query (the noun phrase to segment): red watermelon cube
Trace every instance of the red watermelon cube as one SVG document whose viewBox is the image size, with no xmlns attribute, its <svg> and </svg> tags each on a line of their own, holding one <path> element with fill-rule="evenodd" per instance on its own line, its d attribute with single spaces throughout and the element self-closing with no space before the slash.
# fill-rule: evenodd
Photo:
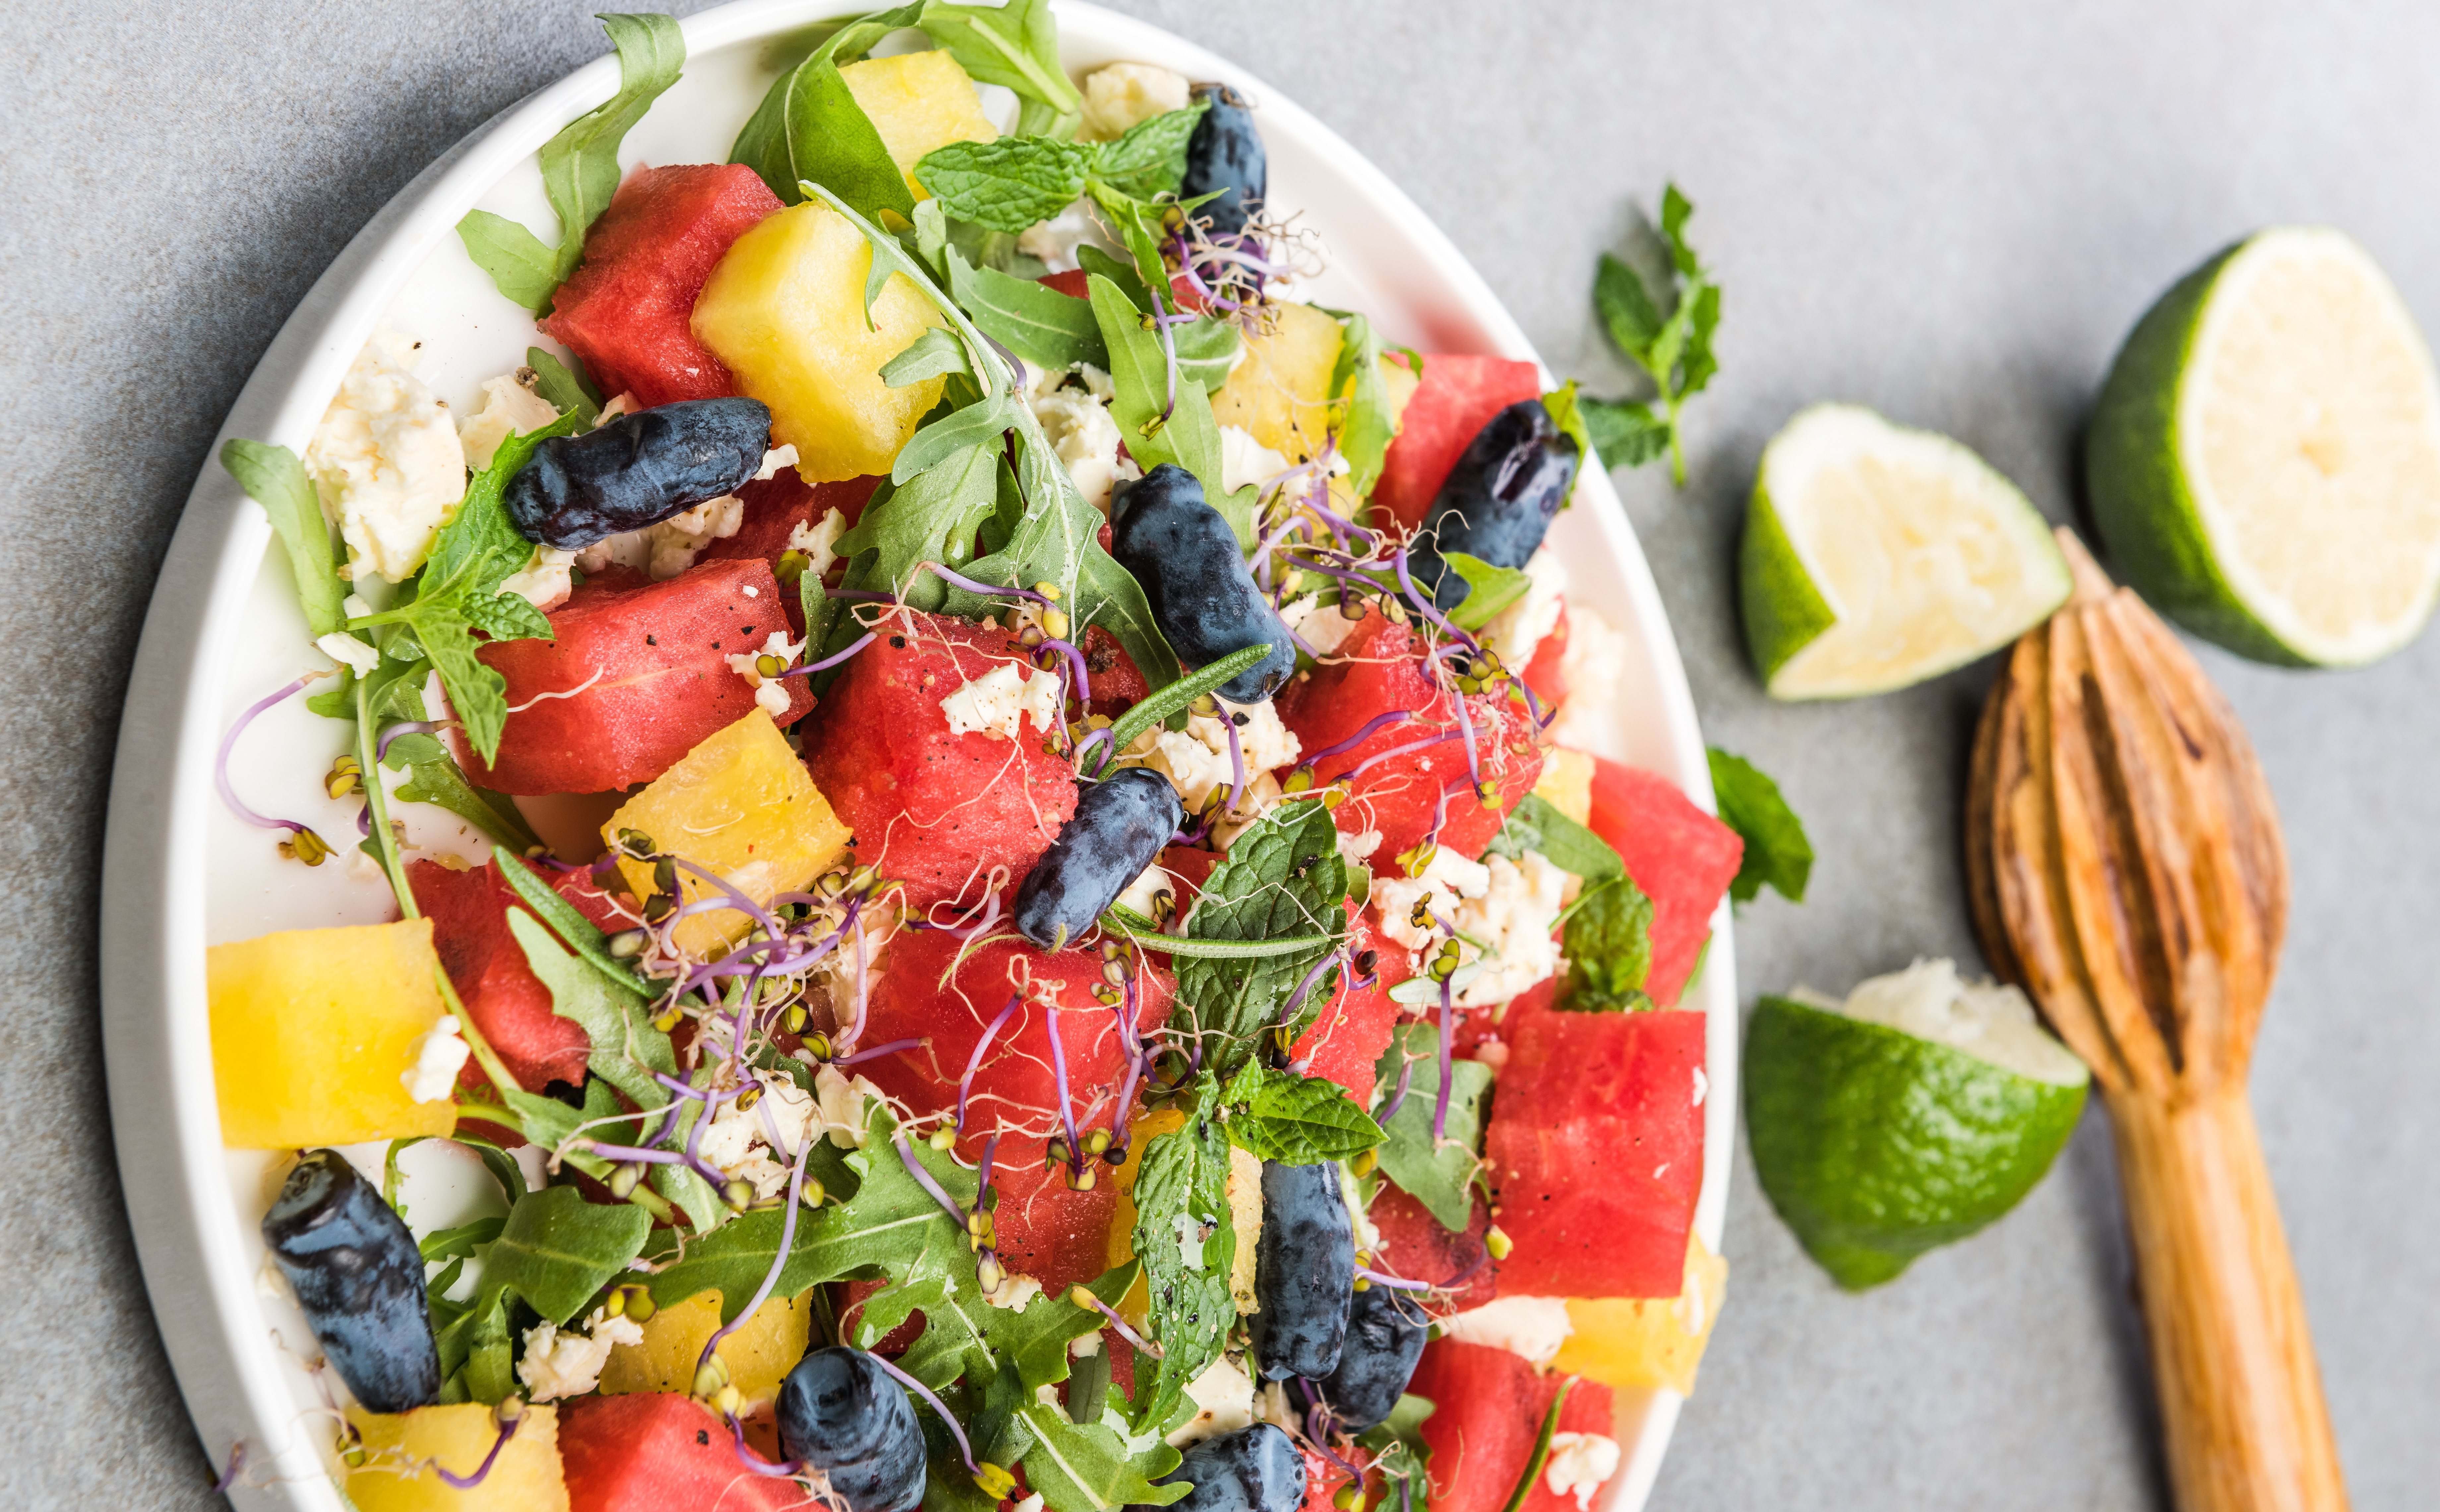
<svg viewBox="0 0 2440 1512">
<path fill-rule="evenodd" d="M 1429 1282 L 1447 1290 L 1447 1312 L 1465 1311 L 1493 1301 L 1498 1293 L 1498 1281 L 1484 1241 L 1490 1221 L 1485 1204 L 1477 1197 L 1468 1227 L 1461 1232 L 1448 1231 L 1422 1202 L 1385 1181 L 1366 1213 L 1380 1236 L 1380 1255 L 1385 1269 L 1395 1276 Z"/>
<path fill-rule="evenodd" d="M 639 169 L 626 178 L 586 237 L 583 261 L 553 296 L 553 314 L 541 322 L 543 330 L 580 356 L 605 398 L 630 392 L 639 407 L 737 393 L 731 373 L 691 332 L 691 315 L 706 280 L 738 237 L 782 206 L 750 167 L 733 164 Z"/>
<path fill-rule="evenodd" d="M 1541 393 L 1538 371 L 1532 363 L 1478 355 L 1426 354 L 1420 381 L 1403 414 L 1398 434 L 1387 451 L 1381 475 L 1371 496 L 1372 504 L 1398 525 L 1412 530 L 1423 525 L 1443 484 L 1476 434 L 1503 407 Z"/>
<path fill-rule="evenodd" d="M 420 910 L 435 923 L 435 947 L 474 1026 L 495 1050 L 524 1090 L 540 1092 L 553 1081 L 583 1086 L 591 1042 L 580 1025 L 556 1014 L 550 991 L 532 971 L 508 922 L 508 911 L 525 909 L 500 873 L 497 858 L 475 869 L 457 870 L 427 859 L 410 861 L 406 873 Z M 610 898 L 572 873 L 557 889 L 598 925 L 612 919 Z M 471 1059 L 461 1078 L 479 1086 L 480 1070 Z"/>
<path fill-rule="evenodd" d="M 1372 953 L 1374 967 L 1372 986 L 1355 988 L 1342 969 L 1337 989 L 1288 1052 L 1291 1063 L 1347 1089 L 1359 1107 L 1369 1107 L 1375 1090 L 1377 1063 L 1389 1046 L 1393 1028 L 1403 1010 L 1390 999 L 1390 989 L 1413 973 L 1408 951 L 1379 937 L 1370 911 L 1351 909 L 1350 957 Z"/>
<path fill-rule="evenodd" d="M 1075 811 L 1073 769 L 1029 719 L 1016 741 L 980 730 L 953 735 L 940 703 L 960 686 L 1026 653 L 1007 631 L 950 617 L 906 611 L 886 618 L 874 641 L 847 663 L 807 729 L 804 746 L 815 781 L 856 837 L 856 856 L 905 883 L 908 904 L 919 911 L 954 897 L 977 902 L 990 884 L 1014 890 Z"/>
<path fill-rule="evenodd" d="M 496 756 L 487 765 L 469 748 L 460 753 L 470 778 L 478 785 L 515 795 L 604 792 L 652 781 L 703 740 L 755 710 L 755 690 L 727 663 L 729 655 L 761 650 L 770 633 L 789 630 L 782 593 L 767 564 L 759 560 L 702 562 L 673 579 L 657 583 L 623 568 L 591 576 L 550 616 L 554 638 L 487 644 L 479 657 L 504 677 L 510 713 Z M 793 678 L 784 727 L 813 708 L 803 678 Z"/>
<path fill-rule="evenodd" d="M 807 1505 L 806 1496 L 790 1478 L 759 1473 L 751 1467 L 770 1465 L 750 1449 L 740 1450 L 727 1425 L 704 1405 L 679 1393 L 637 1393 L 577 1397 L 558 1404 L 558 1445 L 569 1512 L 668 1512 L 690 1508 L 718 1508 L 722 1512 L 770 1512 Z"/>
<path fill-rule="evenodd" d="M 731 537 L 714 540 L 699 554 L 698 561 L 758 559 L 774 562 L 789 549 L 789 539 L 797 527 L 816 524 L 834 509 L 841 512 L 850 527 L 854 525 L 881 478 L 873 477 L 807 485 L 793 468 L 782 468 L 771 478 L 747 482 L 737 493 L 744 506 L 740 530 Z"/>
<path fill-rule="evenodd" d="M 1568 689 L 1563 668 L 1570 634 L 1568 611 L 1563 602 L 1555 625 L 1536 644 L 1534 656 L 1519 675 L 1540 701 L 1545 711 L 1553 709 L 1565 698 Z"/>
<path fill-rule="evenodd" d="M 1499 1076 L 1485 1149 L 1497 1221 L 1515 1246 L 1498 1269 L 1501 1293 L 1585 1297 L 1675 1297 L 1681 1289 L 1689 1228 L 1702 1175 L 1705 1015 L 1680 1012 L 1582 1013 L 1561 1011 L 1531 1015 L 1518 1027 Z"/>
<path fill-rule="evenodd" d="M 1004 1263 L 1013 1272 L 1033 1277 L 1050 1295 L 1061 1295 L 1078 1284 L 1090 1282 L 1109 1269 L 1109 1241 L 1118 1200 L 1109 1167 L 1100 1167 L 1094 1187 L 1079 1192 L 1068 1187 L 1064 1168 L 1050 1170 L 1038 1155 L 1029 1161 L 996 1166 L 994 1188 L 1000 1196 L 994 1213 L 996 1246 Z"/>
<path fill-rule="evenodd" d="M 1480 770 L 1496 787 L 1497 808 L 1486 808 L 1475 793 L 1452 695 L 1433 682 L 1425 664 L 1424 641 L 1411 626 L 1393 623 L 1374 612 L 1351 634 L 1333 659 L 1292 686 L 1279 700 L 1282 719 L 1301 742 L 1318 783 L 1326 783 L 1378 756 L 1387 757 L 1352 779 L 1351 797 L 1335 811 L 1338 827 L 1352 836 L 1375 831 L 1382 838 L 1370 862 L 1379 872 L 1436 832 L 1438 843 L 1470 859 L 1479 856 L 1516 803 L 1534 787 L 1543 765 L 1537 731 L 1520 698 L 1485 693 L 1465 698 Z M 1316 762 L 1313 755 L 1354 738 L 1372 718 L 1394 710 L 1418 715 L 1376 730 L 1349 748 Z M 1438 736 L 1439 743 L 1408 750 Z"/>
<path fill-rule="evenodd" d="M 1663 1007 L 1675 1005 L 1709 938 L 1712 916 L 1741 863 L 1743 840 L 1733 830 L 1695 806 L 1675 783 L 1654 773 L 1596 757 L 1589 826 L 1618 852 L 1631 879 L 1653 900 L 1652 962 L 1645 991 Z"/>
<path fill-rule="evenodd" d="M 1538 1373 L 1530 1361 L 1505 1350 L 1444 1339 L 1427 1344 L 1408 1390 L 1437 1404 L 1421 1428 L 1429 1449 L 1430 1512 L 1501 1512 L 1531 1461 L 1543 1420 L 1568 1377 Z M 1614 1431 L 1611 1389 L 1598 1382 L 1576 1378 L 1558 1415 L 1558 1431 L 1608 1435 Z M 1537 1476 L 1518 1512 L 1577 1512 L 1574 1499 L 1551 1492 L 1547 1480 Z"/>
</svg>

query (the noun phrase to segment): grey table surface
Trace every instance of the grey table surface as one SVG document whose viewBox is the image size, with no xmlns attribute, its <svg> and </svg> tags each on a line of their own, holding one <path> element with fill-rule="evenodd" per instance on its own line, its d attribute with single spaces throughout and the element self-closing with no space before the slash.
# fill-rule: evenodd
<svg viewBox="0 0 2440 1512">
<path fill-rule="evenodd" d="M 1926 953 L 1975 958 L 1960 891 L 1957 835 L 1962 763 L 1988 663 L 1901 694 L 1836 707 L 1773 706 L 1749 672 L 1734 620 L 1732 549 L 1760 446 L 1797 406 L 1835 397 L 1959 436 L 2018 481 L 2053 519 L 2073 519 L 2081 420 L 2119 337 L 2156 292 L 2217 245 L 2260 224 L 2323 221 L 2353 230 L 2391 270 L 2428 326 L 2440 322 L 2440 216 L 2431 198 L 2440 9 L 2392 3 L 1791 0 L 1706 5 L 1125 0 L 1118 6 L 1240 59 L 1372 156 L 1457 241 L 1556 369 L 1606 389 L 1624 376 L 1595 338 L 1586 298 L 1592 264 L 1674 177 L 1699 205 L 1694 234 L 1727 289 L 1719 380 L 1691 411 L 1691 486 L 1677 493 L 1653 470 L 1620 477 L 1627 509 L 1661 585 L 1709 738 L 1776 772 L 1820 851 L 1808 902 L 1760 901 L 1740 918 L 1737 967 L 1745 996 L 1800 981 L 1838 988 Z M 15 6 L 0 41 L 1 385 L 17 415 L 0 427 L 0 533 L 13 565 L 0 605 L 0 873 L 23 912 L 0 947 L 11 989 L 0 1115 L 0 1503 L 167 1507 L 216 1502 L 155 1334 L 117 1197 L 92 979 L 102 818 L 127 668 L 163 549 L 222 416 L 295 301 L 375 208 L 466 131 L 601 49 L 583 4 L 274 0 L 242 7 L 60 0 Z M 2440 1218 L 2430 1150 L 2440 1139 L 2440 636 L 2366 672 L 2299 675 L 2203 655 L 2252 729 L 2288 825 L 2297 902 L 2252 1082 L 2358 1507 L 2427 1508 L 2440 1496 Z M 2105 1122 L 2092 1112 L 2049 1180 L 2010 1218 L 1862 1298 L 1837 1293 L 1763 1203 L 1741 1149 L 1729 1217 L 1730 1301 L 1653 1502 L 1656 1508 L 2137 1508 L 2165 1504 Z"/>
</svg>

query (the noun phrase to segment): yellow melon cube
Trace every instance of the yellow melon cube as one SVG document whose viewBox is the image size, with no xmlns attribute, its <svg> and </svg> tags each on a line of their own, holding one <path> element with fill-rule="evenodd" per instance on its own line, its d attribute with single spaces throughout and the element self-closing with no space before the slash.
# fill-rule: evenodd
<svg viewBox="0 0 2440 1512">
<path fill-rule="evenodd" d="M 948 51 L 937 49 L 859 62 L 839 70 L 851 95 L 873 125 L 891 159 L 905 174 L 917 201 L 930 197 L 913 174 L 916 164 L 929 153 L 955 141 L 991 141 L 999 132 L 984 114 L 973 81 Z"/>
<path fill-rule="evenodd" d="M 1292 462 L 1304 461 L 1319 450 L 1329 431 L 1332 415 L 1332 380 L 1342 343 L 1342 331 L 1337 319 L 1310 305 L 1283 303 L 1273 307 L 1270 328 L 1245 340 L 1245 358 L 1211 398 L 1217 423 L 1239 426 Z"/>
<path fill-rule="evenodd" d="M 849 835 L 768 713 L 758 709 L 704 741 L 620 807 L 601 830 L 606 843 L 616 849 L 620 831 L 635 830 L 682 859 L 721 876 L 760 905 L 781 892 L 799 890 L 846 856 Z M 727 908 L 691 916 L 678 923 L 674 939 L 691 951 L 708 951 L 739 938 L 754 924 L 750 914 Z M 638 898 L 653 893 L 652 863 L 622 858 L 620 871 Z M 680 868 L 681 902 L 726 895 L 714 884 Z"/>
<path fill-rule="evenodd" d="M 614 1346 L 601 1377 L 601 1391 L 610 1395 L 642 1392 L 691 1393 L 703 1347 L 719 1326 L 723 1294 L 715 1288 L 673 1306 L 660 1308 L 640 1324 L 644 1337 L 640 1344 Z M 770 1297 L 714 1351 L 728 1367 L 731 1380 L 749 1404 L 774 1398 L 784 1377 L 805 1355 L 810 1335 L 811 1299 L 809 1291 L 792 1299 Z"/>
<path fill-rule="evenodd" d="M 436 1473 L 435 1467 L 463 1478 L 474 1474 L 497 1440 L 498 1429 L 491 1405 L 474 1402 L 420 1408 L 401 1414 L 378 1414 L 350 1406 L 347 1414 L 360 1438 L 364 1460 L 348 1471 L 344 1491 L 359 1512 L 565 1512 L 569 1505 L 556 1437 L 556 1410 L 549 1405 L 529 1405 L 479 1485 L 464 1489 L 453 1488 Z"/>
<path fill-rule="evenodd" d="M 1691 1234 L 1685 1277 L 1679 1297 L 1664 1299 L 1570 1299 L 1566 1302 L 1572 1332 L 1552 1362 L 1553 1370 L 1584 1376 L 1616 1388 L 1667 1388 L 1688 1396 L 1694 1390 L 1697 1366 L 1724 1300 L 1728 1265 Z"/>
<path fill-rule="evenodd" d="M 206 957 L 214 1068 L 224 1145 L 242 1148 L 293 1148 L 451 1133 L 457 1113 L 451 1098 L 416 1103 L 404 1080 L 418 1063 L 423 1038 L 447 1012 L 437 984 L 432 921 L 413 920 L 386 925 L 287 931 L 209 948 Z"/>
<path fill-rule="evenodd" d="M 1564 747 L 1549 748 L 1533 793 L 1579 824 L 1589 824 L 1590 805 L 1590 784 L 1594 770 L 1593 758 L 1583 752 Z"/>
<path fill-rule="evenodd" d="M 796 446 L 800 476 L 810 483 L 888 473 L 900 449 L 941 395 L 945 379 L 936 377 L 893 389 L 881 379 L 879 369 L 942 316 L 905 275 L 891 274 L 867 316 L 863 290 L 871 266 L 871 248 L 852 224 L 824 202 L 811 199 L 767 217 L 739 238 L 708 279 L 692 314 L 692 332 L 731 371 L 744 392 L 772 409 L 772 442 Z"/>
<path fill-rule="evenodd" d="M 1385 354 L 1378 360 L 1393 430 L 1402 425 L 1404 412 L 1420 384 L 1420 375 L 1408 367 L 1405 354 Z"/>
</svg>

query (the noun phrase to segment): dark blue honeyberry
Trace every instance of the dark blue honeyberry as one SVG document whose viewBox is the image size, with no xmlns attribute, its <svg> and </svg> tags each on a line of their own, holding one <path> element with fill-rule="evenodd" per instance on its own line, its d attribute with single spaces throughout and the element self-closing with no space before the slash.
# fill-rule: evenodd
<svg viewBox="0 0 2440 1512">
<path fill-rule="evenodd" d="M 1300 1166 L 1265 1161 L 1262 1175 L 1263 1216 L 1256 1246 L 1255 1288 L 1258 1310 L 1251 1319 L 1254 1354 L 1261 1380 L 1280 1380 L 1294 1376 L 1324 1380 L 1337 1369 L 1349 1326 L 1354 1277 L 1353 1225 L 1341 1193 L 1337 1165 L 1328 1161 Z"/>
<path fill-rule="evenodd" d="M 866 1352 L 842 1345 L 811 1351 L 789 1372 L 780 1388 L 777 1413 L 784 1456 L 825 1471 L 831 1488 L 852 1512 L 909 1512 L 922 1503 L 926 1482 L 924 1443 L 915 1412 L 905 1390 Z"/>
<path fill-rule="evenodd" d="M 1538 547 L 1569 492 L 1581 459 L 1575 441 L 1559 430 L 1539 399 L 1528 399 L 1500 409 L 1474 437 L 1439 492 L 1409 560 L 1417 585 L 1433 589 L 1435 605 L 1445 612 L 1463 601 L 1471 586 L 1447 567 L 1440 553 L 1462 552 L 1497 567 L 1521 568 Z"/>
<path fill-rule="evenodd" d="M 657 523 L 694 506 L 735 491 L 757 474 L 769 445 L 770 413 L 765 405 L 748 398 L 718 398 L 673 403 L 619 417 L 592 432 L 543 441 L 506 487 L 502 500 L 512 524 L 528 539 L 569 550 Z"/>
<path fill-rule="evenodd" d="M 1080 783 L 1075 812 L 1018 887 L 1013 919 L 1020 934 L 1046 950 L 1056 950 L 1085 933 L 1179 830 L 1185 818 L 1181 799 L 1167 775 L 1148 767 L 1126 767 L 1097 783 Z"/>
<path fill-rule="evenodd" d="M 1296 644 L 1275 609 L 1255 585 L 1233 531 L 1221 514 L 1207 502 L 1200 480 L 1182 467 L 1164 462 L 1138 480 L 1121 483 L 1114 491 L 1112 554 L 1142 585 L 1157 624 L 1175 653 L 1189 666 L 1202 666 L 1251 645 L 1268 644 L 1272 654 L 1217 689 L 1220 697 L 1240 705 L 1265 701 L 1284 684 L 1295 670 Z"/>
<path fill-rule="evenodd" d="M 1193 1488 L 1182 1499 L 1169 1504 L 1170 1512 L 1294 1512 L 1301 1505 L 1307 1485 L 1304 1458 L 1287 1433 L 1271 1423 L 1261 1424 L 1197 1442 L 1185 1449 L 1180 1465 L 1155 1484 L 1189 1483 Z M 1132 1506 L 1127 1512 L 1152 1512 L 1149 1507 Z"/>
<path fill-rule="evenodd" d="M 1218 196 L 1193 212 L 1197 218 L 1208 218 L 1213 234 L 1240 234 L 1265 197 L 1267 181 L 1266 153 L 1249 107 L 1224 84 L 1197 84 L 1193 93 L 1210 103 L 1190 139 L 1178 197 L 1185 201 L 1218 190 Z"/>
<path fill-rule="evenodd" d="M 1320 1394 L 1328 1403 L 1334 1422 L 1351 1432 L 1360 1432 L 1388 1418 L 1408 1384 L 1426 1341 L 1429 1321 L 1414 1296 L 1376 1284 L 1354 1293 L 1348 1328 L 1337 1370 L 1320 1383 Z"/>
<path fill-rule="evenodd" d="M 364 1407 L 376 1413 L 398 1413 L 437 1402 L 442 1381 L 427 1304 L 424 1263 L 413 1235 L 390 1205 L 334 1150 L 312 1150 L 291 1170 L 260 1228 L 276 1263 L 292 1287 L 325 1357 Z"/>
</svg>

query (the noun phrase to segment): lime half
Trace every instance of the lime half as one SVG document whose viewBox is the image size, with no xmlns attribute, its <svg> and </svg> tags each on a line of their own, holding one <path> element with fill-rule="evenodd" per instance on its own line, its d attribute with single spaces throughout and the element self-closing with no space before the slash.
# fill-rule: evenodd
<svg viewBox="0 0 2440 1512">
<path fill-rule="evenodd" d="M 1822 404 L 1800 413 L 1765 449 L 1740 551 L 1741 598 L 1749 648 L 1770 695 L 1785 699 L 1840 698 L 1896 690 L 1944 673 L 2000 648 L 2047 617 L 2072 591 L 2070 572 L 2046 523 L 2018 488 L 1969 449 L 1942 435 L 1898 427 L 1862 406 Z"/>
<path fill-rule="evenodd" d="M 1747 1125 L 1764 1192 L 1810 1253 L 1843 1288 L 1860 1290 L 1893 1279 L 1923 1252 L 1964 1237 L 2003 1216 L 2039 1180 L 2072 1130 L 2088 1092 L 2087 1068 L 2036 1023 L 2030 1005 L 2016 988 L 1963 982 L 1951 963 L 1941 959 L 1864 982 L 1841 1004 L 1810 995 L 1762 999 L 1749 1031 L 1745 1060 Z"/>
<path fill-rule="evenodd" d="M 2388 279 L 2357 243 L 2333 229 L 2275 227 L 2223 251 L 2172 287 L 2139 322 L 2119 353 L 2099 401 L 2088 444 L 2089 489 L 2096 523 L 2120 575 L 2157 607 L 2204 638 L 2255 659 L 2293 665 L 2359 666 L 2393 653 L 2415 637 L 2440 595 L 2440 387 L 2419 330 Z"/>
</svg>

